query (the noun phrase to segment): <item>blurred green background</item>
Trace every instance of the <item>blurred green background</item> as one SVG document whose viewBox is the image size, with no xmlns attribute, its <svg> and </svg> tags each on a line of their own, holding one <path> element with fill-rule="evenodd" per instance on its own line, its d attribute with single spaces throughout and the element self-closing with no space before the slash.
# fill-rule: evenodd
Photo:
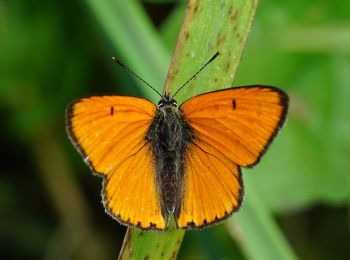
<svg viewBox="0 0 350 260">
<path fill-rule="evenodd" d="M 153 85 L 161 89 L 163 83 L 157 78 L 165 78 L 170 61 L 186 6 L 186 1 L 99 1 L 95 0 L 77 1 L 0 1 L 0 113 L 1 119 L 0 232 L 0 259 L 116 259 L 126 230 L 105 214 L 100 197 L 101 179 L 93 176 L 66 136 L 64 115 L 67 103 L 83 95 L 109 93 L 154 97 L 124 71 L 111 62 L 111 56 L 116 55 Z M 261 200 L 273 214 L 276 222 L 300 259 L 350 259 L 350 79 L 350 1 L 293 1 L 261 0 L 236 80 L 235 85 L 265 84 L 280 87 L 290 95 L 291 101 L 288 122 L 258 166 L 251 170 L 243 170 L 243 175 L 248 175 Z M 205 259 L 247 259 L 239 244 L 231 237 L 228 227 L 224 224 L 202 231 L 187 232 L 179 255 L 180 259 L 196 258 Z"/>
</svg>

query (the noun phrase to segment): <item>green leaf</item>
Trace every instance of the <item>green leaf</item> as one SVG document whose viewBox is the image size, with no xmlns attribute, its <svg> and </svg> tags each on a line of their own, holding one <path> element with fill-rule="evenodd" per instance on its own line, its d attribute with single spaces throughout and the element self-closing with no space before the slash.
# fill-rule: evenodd
<svg viewBox="0 0 350 260">
<path fill-rule="evenodd" d="M 130 259 L 174 259 L 177 255 L 181 245 L 185 232 L 184 230 L 178 230 L 175 225 L 173 218 L 171 218 L 170 224 L 168 229 L 164 232 L 152 231 L 142 231 L 134 229 L 128 229 L 127 233 L 124 239 L 123 246 L 120 254 L 119 259 L 125 260 Z"/>
<path fill-rule="evenodd" d="M 219 2 L 211 0 L 205 1 L 190 1 L 187 10 L 179 36 L 178 41 L 166 81 L 165 90 L 168 93 L 173 93 L 185 82 L 204 64 L 218 51 L 222 54 L 182 90 L 178 94 L 176 98 L 180 103 L 191 97 L 202 93 L 232 87 L 236 73 L 251 26 L 257 4 L 257 0 L 244 1 L 234 0 Z"/>
<path fill-rule="evenodd" d="M 236 239 L 246 256 L 250 259 L 277 259 L 292 260 L 297 258 L 275 222 L 271 214 L 256 190 L 254 176 L 247 173 L 245 176 L 245 186 L 246 198 L 241 210 L 237 213 L 229 220 L 227 222 L 227 226 L 232 236 Z"/>
</svg>

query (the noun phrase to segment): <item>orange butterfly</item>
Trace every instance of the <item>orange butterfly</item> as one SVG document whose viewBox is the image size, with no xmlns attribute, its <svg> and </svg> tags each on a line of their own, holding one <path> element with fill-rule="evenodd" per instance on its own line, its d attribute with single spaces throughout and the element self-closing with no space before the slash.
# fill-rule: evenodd
<svg viewBox="0 0 350 260">
<path fill-rule="evenodd" d="M 143 229 L 163 230 L 167 228 L 170 214 L 174 214 L 177 227 L 184 229 L 205 227 L 219 222 L 228 217 L 240 207 L 243 196 L 243 186 L 240 167 L 251 167 L 257 163 L 284 122 L 288 106 L 288 95 L 275 87 L 257 86 L 248 86 L 227 89 L 203 94 L 189 99 L 179 106 L 171 96 L 165 94 L 159 102 L 157 106 L 149 101 L 141 98 L 120 96 L 93 96 L 75 101 L 67 108 L 67 129 L 72 141 L 80 152 L 94 173 L 103 176 L 103 203 L 108 213 L 122 224 Z M 217 57 L 218 53 L 206 64 Z"/>
</svg>

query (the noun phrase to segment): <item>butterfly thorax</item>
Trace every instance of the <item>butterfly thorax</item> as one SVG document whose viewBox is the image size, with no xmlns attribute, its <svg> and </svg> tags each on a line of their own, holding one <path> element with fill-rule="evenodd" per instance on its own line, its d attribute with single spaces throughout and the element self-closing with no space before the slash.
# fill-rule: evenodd
<svg viewBox="0 0 350 260">
<path fill-rule="evenodd" d="M 173 212 L 179 202 L 179 197 L 181 193 L 184 168 L 184 154 L 189 143 L 194 137 L 192 129 L 177 106 L 176 101 L 170 98 L 164 98 L 159 102 L 156 114 L 149 128 L 146 138 L 150 142 L 153 152 L 155 160 L 155 166 L 158 186 L 161 194 L 161 198 L 163 209 L 167 212 Z"/>
</svg>

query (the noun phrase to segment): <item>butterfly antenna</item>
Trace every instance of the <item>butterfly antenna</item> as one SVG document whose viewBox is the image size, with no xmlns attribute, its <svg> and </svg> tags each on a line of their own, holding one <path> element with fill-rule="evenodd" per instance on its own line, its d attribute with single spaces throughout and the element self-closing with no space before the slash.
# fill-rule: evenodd
<svg viewBox="0 0 350 260">
<path fill-rule="evenodd" d="M 220 52 L 216 52 L 210 59 L 210 60 L 201 67 L 196 73 L 181 86 L 175 93 L 172 97 L 173 99 L 177 93 L 183 88 L 192 80 L 208 65 L 217 58 L 220 54 Z"/>
<path fill-rule="evenodd" d="M 164 97 L 151 85 L 143 79 L 130 69 L 123 63 L 117 58 L 113 56 L 112 59 L 115 62 L 120 66 L 126 70 L 135 77 L 148 86 L 153 90 L 162 98 Z"/>
</svg>

